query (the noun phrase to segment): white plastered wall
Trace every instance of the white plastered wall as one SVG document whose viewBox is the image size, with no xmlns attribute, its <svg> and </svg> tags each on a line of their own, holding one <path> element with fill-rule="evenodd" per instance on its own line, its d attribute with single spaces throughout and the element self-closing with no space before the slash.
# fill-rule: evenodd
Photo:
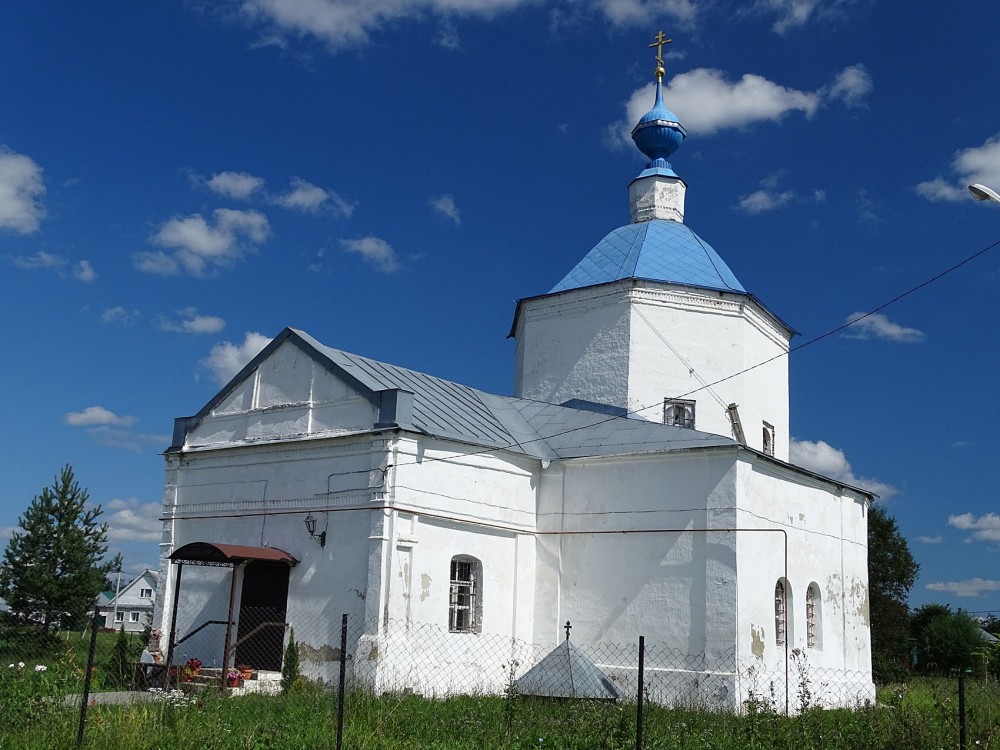
<svg viewBox="0 0 1000 750">
<path fill-rule="evenodd" d="M 834 704 L 871 683 L 871 658 L 867 584 L 867 503 L 863 493 L 809 476 L 751 455 L 738 463 L 739 508 L 738 519 L 741 527 L 782 530 L 739 534 L 738 553 L 739 575 L 738 648 L 742 667 L 754 667 L 762 673 L 783 674 L 787 649 L 776 642 L 775 585 L 780 578 L 787 581 L 791 708 L 795 708 L 797 683 L 802 672 L 811 683 L 816 701 Z M 811 647 L 807 639 L 806 592 L 811 583 L 818 587 L 816 642 Z"/>
<path fill-rule="evenodd" d="M 633 417 L 662 421 L 664 398 L 678 398 L 696 401 L 696 429 L 730 437 L 734 435 L 725 407 L 737 403 L 748 446 L 763 450 L 763 422 L 774 426 L 776 458 L 788 460 L 789 420 L 787 358 L 789 331 L 747 296 L 631 280 L 523 301 L 518 320 L 515 392 L 518 396 L 557 404 L 576 398 L 627 409 Z"/>
<path fill-rule="evenodd" d="M 735 487 L 731 452 L 710 454 L 694 451 L 623 458 L 581 459 L 562 462 L 545 471 L 539 503 L 539 568 L 536 592 L 536 639 L 542 643 L 558 643 L 566 619 L 573 623 L 573 636 L 585 642 L 633 643 L 638 635 L 688 654 L 717 654 L 732 651 L 735 635 L 729 618 L 706 616 L 710 612 L 726 611 L 735 607 L 735 541 L 731 536 L 702 530 L 731 527 Z"/>
<path fill-rule="evenodd" d="M 653 421 L 661 421 L 664 397 L 696 400 L 696 429 L 733 438 L 732 426 L 725 407 L 737 404 L 748 447 L 763 450 L 763 421 L 775 427 L 775 457 L 788 460 L 789 406 L 787 363 L 788 333 L 747 297 L 655 285 L 638 285 L 632 292 L 628 408 Z M 773 359 L 761 367 L 753 366 Z"/>
<path fill-rule="evenodd" d="M 501 451 L 491 452 L 422 436 L 403 435 L 394 452 L 391 509 L 387 514 L 387 530 L 382 539 L 385 551 L 382 595 L 382 620 L 377 633 L 370 630 L 357 667 L 361 678 L 377 689 L 410 689 L 426 694 L 503 691 L 507 674 L 496 669 L 498 653 L 509 654 L 515 642 L 523 648 L 532 637 L 535 569 L 534 510 L 538 462 Z M 475 633 L 449 633 L 450 562 L 456 555 L 477 559 L 481 572 L 477 585 L 478 624 Z"/>
</svg>

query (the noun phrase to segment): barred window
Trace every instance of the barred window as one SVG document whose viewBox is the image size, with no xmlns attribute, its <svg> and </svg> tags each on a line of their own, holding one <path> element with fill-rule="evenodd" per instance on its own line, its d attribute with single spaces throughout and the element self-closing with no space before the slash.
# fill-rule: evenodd
<svg viewBox="0 0 1000 750">
<path fill-rule="evenodd" d="M 691 400 L 675 399 L 665 399 L 663 410 L 663 423 L 669 425 L 677 426 L 687 428 L 694 428 L 695 424 L 695 401 Z"/>
<path fill-rule="evenodd" d="M 820 650 L 822 645 L 821 597 L 817 583 L 812 583 L 806 591 L 806 627 L 807 647 L 814 650 Z"/>
<path fill-rule="evenodd" d="M 465 556 L 457 556 L 451 559 L 450 574 L 449 618 L 449 632 L 479 633 L 480 621 L 480 597 L 481 564 L 477 559 Z"/>
<path fill-rule="evenodd" d="M 784 580 L 778 580 L 775 587 L 774 594 L 775 625 L 776 641 L 776 645 L 780 647 L 784 647 L 788 639 L 788 599 L 786 587 Z"/>
</svg>

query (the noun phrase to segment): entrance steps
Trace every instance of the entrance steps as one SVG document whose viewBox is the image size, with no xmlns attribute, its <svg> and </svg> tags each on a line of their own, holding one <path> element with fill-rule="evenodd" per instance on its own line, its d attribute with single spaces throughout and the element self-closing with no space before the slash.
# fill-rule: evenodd
<svg viewBox="0 0 1000 750">
<path fill-rule="evenodd" d="M 234 696 L 252 694 L 278 695 L 281 691 L 281 673 L 275 671 L 253 670 L 249 679 L 243 678 L 238 686 L 223 686 L 225 673 L 231 670 L 224 670 L 220 668 L 206 668 L 202 667 L 198 674 L 193 676 L 189 682 L 179 682 L 178 687 L 186 693 L 194 693 L 203 691 L 207 689 L 222 689 L 226 694 Z"/>
</svg>

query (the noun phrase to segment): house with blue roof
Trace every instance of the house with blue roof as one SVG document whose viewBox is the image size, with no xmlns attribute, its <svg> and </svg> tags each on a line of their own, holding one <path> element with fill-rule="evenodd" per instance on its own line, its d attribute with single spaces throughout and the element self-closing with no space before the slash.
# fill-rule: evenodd
<svg viewBox="0 0 1000 750">
<path fill-rule="evenodd" d="M 177 419 L 166 459 L 163 538 L 156 617 L 161 649 L 172 664 L 196 655 L 205 665 L 246 664 L 264 673 L 280 671 L 289 631 L 294 628 L 304 675 L 333 682 L 344 658 L 354 678 L 376 690 L 412 690 L 430 695 L 504 690 L 510 679 L 526 674 L 572 630 L 574 647 L 585 648 L 622 695 L 635 694 L 635 642 L 644 635 L 648 694 L 662 703 L 695 701 L 732 710 L 767 692 L 779 709 L 793 705 L 803 663 L 809 666 L 813 701 L 832 706 L 873 699 L 867 596 L 867 492 L 789 464 L 788 349 L 794 331 L 742 285 L 716 250 L 683 222 L 686 185 L 667 160 L 687 135 L 662 98 L 662 66 L 658 66 L 655 103 L 632 133 L 648 164 L 629 186 L 631 222 L 608 233 L 547 293 L 518 301 L 509 335 L 517 341 L 513 395 L 499 395 L 331 347 L 303 331 L 288 327 L 192 417 Z M 346 656 L 339 647 L 341 614 L 348 614 L 352 633 Z"/>
</svg>

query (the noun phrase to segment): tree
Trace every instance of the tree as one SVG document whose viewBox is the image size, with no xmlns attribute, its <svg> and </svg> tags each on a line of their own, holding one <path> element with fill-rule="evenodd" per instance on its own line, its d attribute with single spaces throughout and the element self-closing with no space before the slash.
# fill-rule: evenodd
<svg viewBox="0 0 1000 750">
<path fill-rule="evenodd" d="M 954 613 L 946 608 L 944 612 L 939 611 L 928 619 L 923 629 L 921 640 L 918 644 L 921 664 L 926 671 L 947 674 L 956 669 L 968 669 L 985 663 L 988 644 L 983 640 L 979 623 L 966 613 L 960 611 Z"/>
<path fill-rule="evenodd" d="M 299 677 L 300 661 L 299 649 L 296 643 L 294 633 L 294 629 L 290 629 L 288 642 L 284 654 L 282 668 L 281 687 L 283 693 L 287 693 L 294 688 Z"/>
<path fill-rule="evenodd" d="M 92 608 L 97 596 L 103 588 L 110 564 L 100 562 L 107 551 L 107 525 L 97 521 L 102 512 L 100 506 L 87 507 L 89 495 L 75 480 L 72 468 L 67 464 L 51 485 L 35 496 L 19 521 L 20 530 L 11 536 L 0 565 L 0 596 L 5 598 L 12 612 L 21 622 L 41 625 L 45 630 L 78 626 Z"/>
<path fill-rule="evenodd" d="M 909 614 L 907 599 L 909 591 L 915 581 L 919 567 L 897 525 L 896 520 L 880 506 L 872 505 L 869 510 L 868 531 L 869 607 L 874 670 L 907 658 L 909 649 Z"/>
</svg>

